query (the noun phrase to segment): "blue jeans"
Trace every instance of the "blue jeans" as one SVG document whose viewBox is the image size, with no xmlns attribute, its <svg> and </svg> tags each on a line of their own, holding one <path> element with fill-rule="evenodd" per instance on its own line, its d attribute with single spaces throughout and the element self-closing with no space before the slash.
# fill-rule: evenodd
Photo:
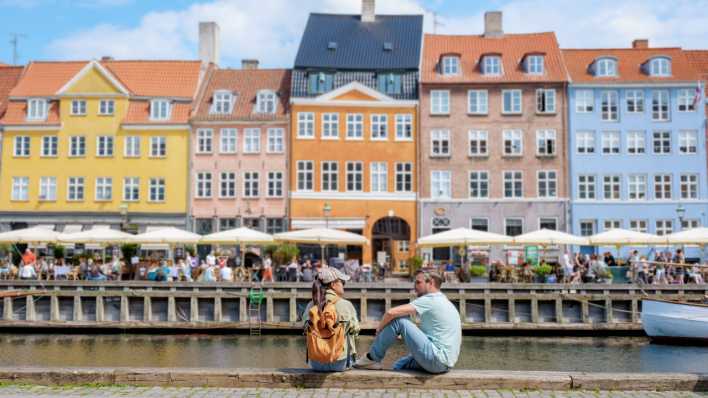
<svg viewBox="0 0 708 398">
<path fill-rule="evenodd" d="M 397 336 L 401 336 L 410 353 L 396 361 L 393 366 L 393 370 L 422 370 L 432 373 L 446 373 L 450 368 L 446 365 L 440 362 L 436 356 L 433 344 L 423 332 L 408 318 L 396 318 L 385 327 L 381 331 L 376 337 L 369 350 L 369 355 L 372 360 L 380 362 L 384 357 L 387 350 L 397 341 Z"/>
<path fill-rule="evenodd" d="M 309 359 L 309 363 L 312 369 L 317 372 L 340 372 L 348 370 L 351 368 L 353 361 L 350 357 L 331 363 L 323 363 Z"/>
</svg>

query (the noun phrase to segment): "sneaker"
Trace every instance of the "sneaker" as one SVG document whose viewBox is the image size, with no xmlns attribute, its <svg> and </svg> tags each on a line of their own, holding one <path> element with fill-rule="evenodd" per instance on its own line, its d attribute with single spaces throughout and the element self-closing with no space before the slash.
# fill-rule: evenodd
<svg viewBox="0 0 708 398">
<path fill-rule="evenodd" d="M 377 362 L 370 359 L 369 358 L 368 354 L 358 358 L 353 366 L 358 369 L 378 370 L 382 370 L 382 366 L 381 362 Z"/>
</svg>

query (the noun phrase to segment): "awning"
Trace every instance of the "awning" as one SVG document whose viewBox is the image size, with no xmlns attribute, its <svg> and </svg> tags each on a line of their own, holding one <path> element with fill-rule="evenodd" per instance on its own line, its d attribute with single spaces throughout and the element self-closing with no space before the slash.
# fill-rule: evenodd
<svg viewBox="0 0 708 398">
<path fill-rule="evenodd" d="M 366 222 L 364 218 L 331 218 L 327 219 L 323 218 L 305 218 L 299 219 L 295 218 L 291 220 L 291 229 L 305 229 L 326 228 L 335 229 L 358 230 L 362 230 L 366 227 Z"/>
<path fill-rule="evenodd" d="M 101 250 L 105 247 L 101 244 L 95 243 L 86 243 L 84 246 L 86 250 Z M 91 230 L 106 229 L 110 229 L 109 225 L 96 224 L 91 227 Z"/>
<path fill-rule="evenodd" d="M 169 245 L 167 244 L 141 244 L 140 249 L 141 250 L 147 250 L 145 251 L 155 250 L 168 251 L 169 249 Z M 145 232 L 144 230 L 145 233 L 154 231 L 165 228 L 164 226 L 147 226 Z"/>
<path fill-rule="evenodd" d="M 73 233 L 80 232 L 83 230 L 83 225 L 79 224 L 66 224 L 62 233 L 65 234 L 69 234 Z M 75 244 L 71 243 L 59 243 L 66 248 L 70 249 L 74 249 L 75 248 Z"/>
<path fill-rule="evenodd" d="M 28 246 L 29 247 L 37 249 L 46 249 L 47 247 L 47 243 L 29 243 Z M 55 227 L 55 224 L 40 224 L 36 225 L 36 228 L 41 228 L 49 230 L 54 231 Z"/>
</svg>

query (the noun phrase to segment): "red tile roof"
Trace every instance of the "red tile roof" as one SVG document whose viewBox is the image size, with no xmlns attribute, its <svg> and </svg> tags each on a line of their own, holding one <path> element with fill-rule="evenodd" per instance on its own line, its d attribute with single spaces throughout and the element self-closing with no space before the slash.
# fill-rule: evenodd
<svg viewBox="0 0 708 398">
<path fill-rule="evenodd" d="M 685 50 L 684 52 L 692 66 L 696 70 L 700 77 L 704 82 L 705 85 L 706 95 L 708 95 L 708 50 Z"/>
<path fill-rule="evenodd" d="M 488 38 L 481 35 L 439 35 L 425 34 L 421 79 L 421 83 L 495 83 L 518 82 L 560 82 L 567 81 L 567 74 L 555 35 L 551 32 L 526 34 L 507 34 L 497 38 Z M 503 74 L 499 76 L 486 76 L 481 73 L 480 65 L 481 59 L 484 54 L 501 54 Z M 456 76 L 444 76 L 438 72 L 438 65 L 442 56 L 448 54 L 456 54 L 460 56 L 461 62 L 461 74 Z M 545 74 L 541 75 L 532 75 L 524 72 L 522 61 L 527 54 L 545 54 L 544 65 Z"/>
<path fill-rule="evenodd" d="M 572 83 L 590 83 L 594 82 L 653 83 L 672 81 L 686 82 L 699 80 L 699 76 L 689 62 L 684 52 L 679 48 L 625 48 L 621 49 L 563 49 L 562 51 Z M 642 71 L 642 65 L 654 57 L 663 55 L 670 57 L 672 76 L 668 77 L 653 77 Z M 590 65 L 599 57 L 615 57 L 618 61 L 618 77 L 596 77 L 590 73 Z"/>
<path fill-rule="evenodd" d="M 8 97 L 10 92 L 15 86 L 19 80 L 23 71 L 23 67 L 13 67 L 0 64 L 0 118 L 4 113 L 8 104 Z"/>
<path fill-rule="evenodd" d="M 193 119 L 197 121 L 230 121 L 286 119 L 289 111 L 289 100 L 291 71 L 286 69 L 248 69 L 244 70 L 226 69 L 215 69 L 210 75 L 204 92 L 200 97 Z M 216 115 L 208 113 L 212 105 L 213 93 L 218 90 L 227 90 L 233 92 L 236 98 L 232 114 L 228 115 Z M 275 91 L 279 100 L 275 115 L 256 114 L 253 112 L 256 102 L 257 92 L 265 89 Z"/>
</svg>

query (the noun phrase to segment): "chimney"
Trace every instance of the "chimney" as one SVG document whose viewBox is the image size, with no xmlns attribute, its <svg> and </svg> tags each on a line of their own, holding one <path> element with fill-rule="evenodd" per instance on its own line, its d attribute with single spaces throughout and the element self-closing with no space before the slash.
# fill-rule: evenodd
<svg viewBox="0 0 708 398">
<path fill-rule="evenodd" d="M 632 48 L 637 49 L 645 49 L 649 48 L 649 40 L 647 39 L 634 39 L 632 43 Z"/>
<path fill-rule="evenodd" d="M 375 22 L 375 0 L 362 0 L 362 7 L 361 22 Z"/>
<path fill-rule="evenodd" d="M 259 60 L 255 59 L 242 59 L 242 69 L 245 70 L 253 70 L 258 69 L 259 65 Z"/>
<path fill-rule="evenodd" d="M 498 38 L 503 36 L 502 17 L 502 11 L 489 11 L 485 12 L 484 19 L 485 25 L 484 38 Z"/>
<path fill-rule="evenodd" d="M 115 59 L 111 56 L 102 56 L 101 59 L 101 61 L 111 61 Z"/>
<path fill-rule="evenodd" d="M 219 61 L 220 43 L 220 30 L 218 24 L 215 22 L 199 22 L 199 57 L 203 66 L 213 63 L 218 65 Z"/>
</svg>

